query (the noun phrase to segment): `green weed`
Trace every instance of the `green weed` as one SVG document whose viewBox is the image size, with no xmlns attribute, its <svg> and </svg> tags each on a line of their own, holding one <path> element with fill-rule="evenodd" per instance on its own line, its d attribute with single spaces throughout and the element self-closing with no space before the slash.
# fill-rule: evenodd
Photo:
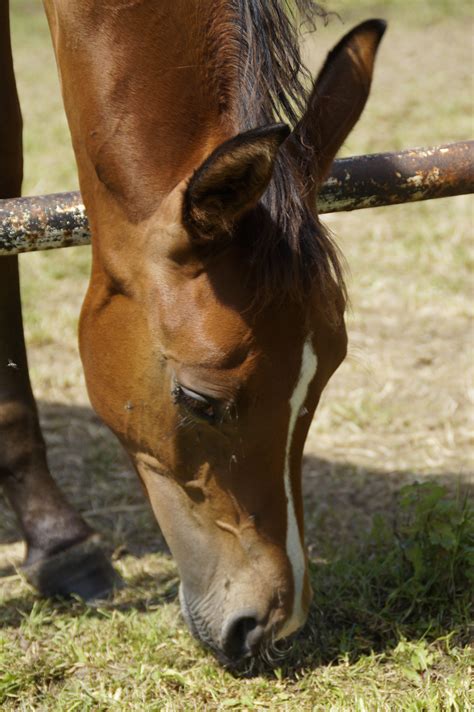
<svg viewBox="0 0 474 712">
<path fill-rule="evenodd" d="M 391 643 L 395 646 L 400 638 L 413 639 L 433 639 L 450 634 L 467 643 L 472 619 L 474 563 L 474 512 L 466 499 L 449 497 L 445 488 L 434 482 L 406 486 L 400 493 L 400 507 L 393 522 L 379 515 L 375 517 L 372 529 L 366 541 L 358 548 L 325 565 L 315 565 L 313 572 L 315 591 L 315 621 L 312 627 L 321 636 L 323 630 L 329 638 L 318 645 L 318 657 L 323 650 L 327 660 L 341 652 L 356 656 L 363 652 L 384 650 Z"/>
</svg>

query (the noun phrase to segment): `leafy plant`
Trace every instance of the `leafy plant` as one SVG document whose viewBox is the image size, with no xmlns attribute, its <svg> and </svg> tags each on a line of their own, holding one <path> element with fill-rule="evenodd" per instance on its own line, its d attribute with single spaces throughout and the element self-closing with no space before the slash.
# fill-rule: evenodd
<svg viewBox="0 0 474 712">
<path fill-rule="evenodd" d="M 400 503 L 395 523 L 391 526 L 382 518 L 375 519 L 370 538 L 370 546 L 378 565 L 379 587 L 388 591 L 383 613 L 392 616 L 396 615 L 399 622 L 425 622 L 437 628 L 453 618 L 467 622 L 473 601 L 472 592 L 474 584 L 474 511 L 467 498 L 449 496 L 445 487 L 435 482 L 427 482 L 420 484 L 416 483 L 405 487 L 400 491 Z"/>
<path fill-rule="evenodd" d="M 467 499 L 449 499 L 445 487 L 433 482 L 427 482 L 408 486 L 402 489 L 400 495 L 401 520 L 398 531 L 399 541 L 408 570 L 407 589 L 415 593 L 422 591 L 425 595 L 438 593 L 450 598 L 474 585 L 474 511 Z"/>
<path fill-rule="evenodd" d="M 352 661 L 367 652 L 385 650 L 401 640 L 433 640 L 441 636 L 454 637 L 458 642 L 469 641 L 473 599 L 474 512 L 468 501 L 459 497 L 453 498 L 443 486 L 433 482 L 405 486 L 400 492 L 399 508 L 394 523 L 380 515 L 376 516 L 365 543 L 334 560 L 314 567 L 312 576 L 315 593 L 312 632 L 316 635 L 311 644 L 323 662 L 347 653 Z"/>
</svg>

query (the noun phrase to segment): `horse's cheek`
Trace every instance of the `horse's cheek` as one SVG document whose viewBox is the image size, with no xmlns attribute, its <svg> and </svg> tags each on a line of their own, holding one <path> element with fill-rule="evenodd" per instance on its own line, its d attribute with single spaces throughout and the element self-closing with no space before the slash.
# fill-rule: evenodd
<svg viewBox="0 0 474 712">
<path fill-rule="evenodd" d="M 86 298 L 81 315 L 79 333 L 80 351 L 90 400 L 97 413 L 119 438 L 131 454 L 138 449 L 161 450 L 158 434 L 166 430 L 167 421 L 173 414 L 172 404 L 169 397 L 165 366 L 159 356 L 159 348 L 150 348 L 147 318 L 142 307 L 133 300 L 123 295 L 115 295 L 106 299 L 101 299 L 91 292 Z"/>
</svg>

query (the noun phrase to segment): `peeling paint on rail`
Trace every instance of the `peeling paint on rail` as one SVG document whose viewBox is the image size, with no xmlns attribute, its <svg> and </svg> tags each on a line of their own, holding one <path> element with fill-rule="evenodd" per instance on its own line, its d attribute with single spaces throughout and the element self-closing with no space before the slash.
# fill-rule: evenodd
<svg viewBox="0 0 474 712">
<path fill-rule="evenodd" d="M 385 153 L 351 157 L 335 161 L 330 174 L 321 189 L 317 199 L 319 214 L 398 204 L 471 193 L 474 193 L 474 140 L 436 147 L 411 149 L 397 153 Z M 86 214 L 80 193 L 74 192 L 4 200 L 0 200 L 0 256 L 90 243 L 91 237 Z"/>
<path fill-rule="evenodd" d="M 91 239 L 89 226 L 84 206 L 81 201 L 81 194 L 73 192 L 4 200 L 0 200 L 0 255 L 6 255 L 78 245 L 90 244 Z"/>
<path fill-rule="evenodd" d="M 322 187 L 317 199 L 319 213 L 346 211 L 372 207 L 378 207 L 472 193 L 474 192 L 474 140 L 435 147 L 411 149 L 396 153 L 373 154 L 336 160 L 333 165 L 330 175 Z"/>
</svg>

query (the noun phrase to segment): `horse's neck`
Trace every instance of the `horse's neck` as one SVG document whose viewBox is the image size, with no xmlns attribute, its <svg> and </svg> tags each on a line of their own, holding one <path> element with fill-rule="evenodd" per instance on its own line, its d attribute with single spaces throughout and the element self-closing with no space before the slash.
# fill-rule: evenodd
<svg viewBox="0 0 474 712">
<path fill-rule="evenodd" d="M 155 209 L 161 197 L 193 170 L 216 145 L 233 133 L 233 110 L 220 83 L 211 76 L 210 55 L 218 56 L 219 52 L 209 35 L 217 5 L 216 0 L 121 1 L 108 2 L 92 0 L 45 0 L 61 77 L 64 99 L 80 173 L 81 187 L 87 202 L 92 203 L 97 192 L 97 181 L 130 210 L 136 222 Z M 227 62 L 223 61 L 221 70 L 225 71 Z"/>
</svg>

